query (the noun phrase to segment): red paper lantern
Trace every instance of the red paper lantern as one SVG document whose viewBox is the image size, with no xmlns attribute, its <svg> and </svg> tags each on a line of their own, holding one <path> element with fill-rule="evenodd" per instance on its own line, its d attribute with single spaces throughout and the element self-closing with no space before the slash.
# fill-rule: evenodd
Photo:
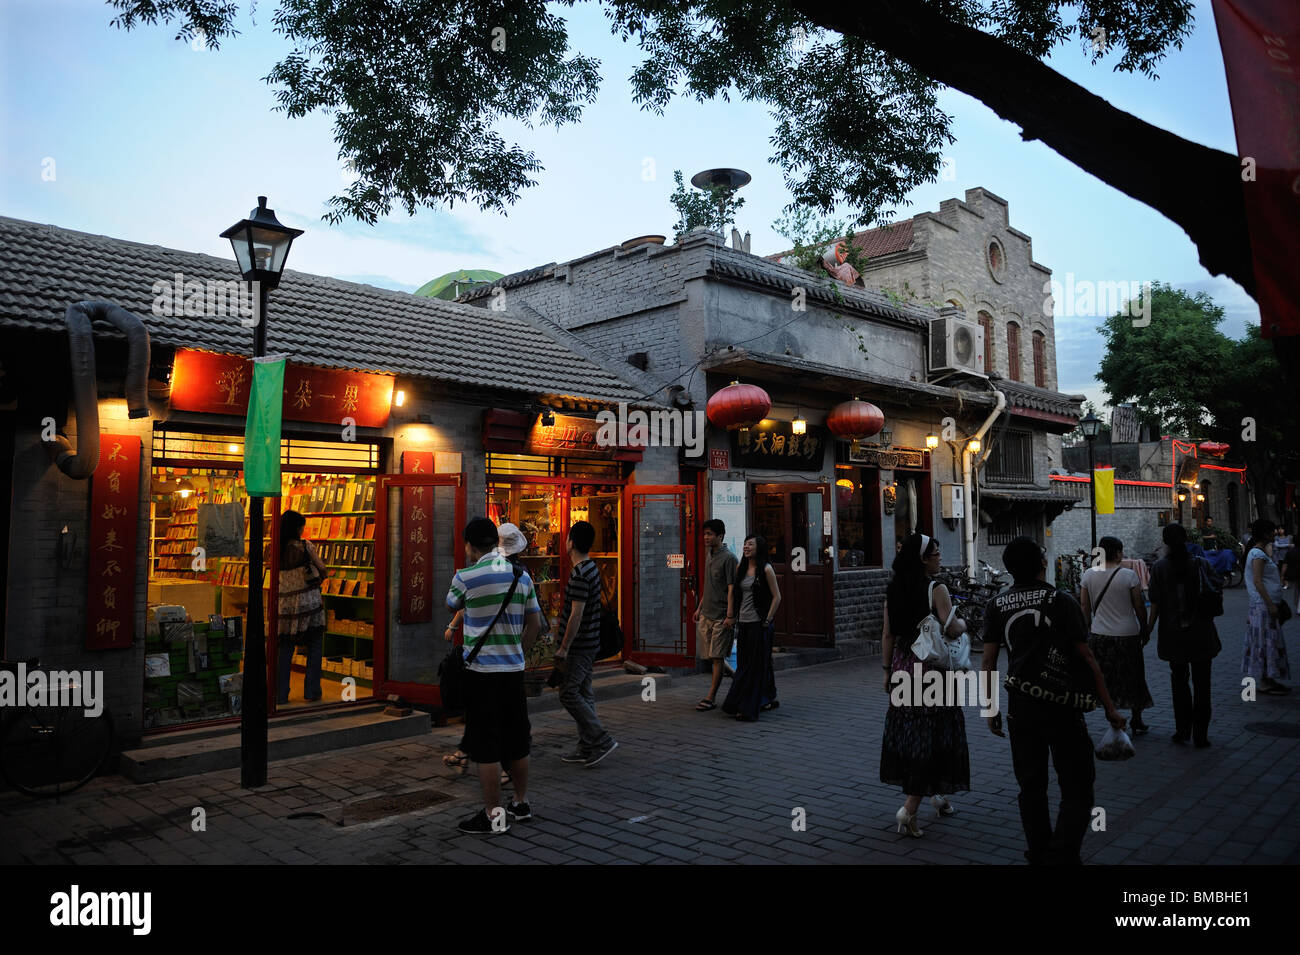
<svg viewBox="0 0 1300 955">
<path fill-rule="evenodd" d="M 1219 442 L 1205 441 L 1198 445 L 1200 451 L 1206 454 L 1216 457 L 1221 457 L 1226 454 L 1230 447 L 1228 444 Z"/>
<path fill-rule="evenodd" d="M 872 403 L 860 400 L 856 397 L 850 401 L 842 402 L 831 410 L 826 420 L 827 427 L 837 437 L 854 440 L 871 436 L 880 432 L 884 424 L 884 416 L 882 411 Z"/>
<path fill-rule="evenodd" d="M 729 430 L 753 426 L 765 418 L 771 406 L 771 400 L 765 390 L 757 386 L 733 381 L 730 385 L 718 391 L 708 399 L 706 409 L 708 418 L 715 425 Z"/>
</svg>

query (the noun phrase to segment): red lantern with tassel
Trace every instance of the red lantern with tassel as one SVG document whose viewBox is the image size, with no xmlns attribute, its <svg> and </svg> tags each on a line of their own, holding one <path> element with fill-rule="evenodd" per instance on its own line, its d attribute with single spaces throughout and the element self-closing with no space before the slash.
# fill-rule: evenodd
<svg viewBox="0 0 1300 955">
<path fill-rule="evenodd" d="M 856 396 L 854 399 L 838 404 L 831 410 L 826 419 L 826 426 L 837 437 L 856 440 L 874 435 L 880 432 L 884 424 L 884 416 L 882 411 L 872 403 L 859 400 Z"/>
<path fill-rule="evenodd" d="M 708 418 L 714 425 L 730 430 L 753 426 L 765 418 L 771 406 L 770 398 L 765 390 L 758 386 L 735 381 L 709 398 L 706 408 Z"/>
</svg>

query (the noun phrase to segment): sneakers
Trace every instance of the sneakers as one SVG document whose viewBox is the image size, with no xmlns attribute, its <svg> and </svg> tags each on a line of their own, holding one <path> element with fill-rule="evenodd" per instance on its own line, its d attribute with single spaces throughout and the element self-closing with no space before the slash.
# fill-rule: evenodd
<svg viewBox="0 0 1300 955">
<path fill-rule="evenodd" d="M 517 822 L 528 821 L 532 819 L 532 814 L 529 802 L 517 803 L 512 799 L 506 808 L 506 812 L 509 818 Z"/>
<path fill-rule="evenodd" d="M 487 835 L 493 835 L 508 832 L 509 826 L 504 815 L 499 817 L 495 827 L 486 810 L 480 810 L 477 814 L 461 821 L 456 828 L 461 832 L 466 834 Z"/>
<path fill-rule="evenodd" d="M 590 768 L 595 766 L 618 747 L 617 741 L 610 739 L 608 744 L 594 751 L 586 758 L 585 763 L 586 768 Z"/>
<path fill-rule="evenodd" d="M 568 763 L 586 763 L 589 757 L 588 754 L 576 749 L 575 751 L 565 754 L 560 757 L 561 761 Z"/>
</svg>

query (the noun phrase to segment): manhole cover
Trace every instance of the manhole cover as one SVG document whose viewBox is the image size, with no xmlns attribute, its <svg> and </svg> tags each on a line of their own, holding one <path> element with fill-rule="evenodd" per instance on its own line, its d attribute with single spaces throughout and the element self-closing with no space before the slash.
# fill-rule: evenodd
<svg viewBox="0 0 1300 955">
<path fill-rule="evenodd" d="M 1255 733 L 1283 738 L 1300 738 L 1300 723 L 1276 722 L 1247 723 L 1245 729 Z"/>
<path fill-rule="evenodd" d="M 452 799 L 450 795 L 436 790 L 426 789 L 401 794 L 378 796 L 343 806 L 340 824 L 345 826 L 377 820 L 390 816 L 413 812 Z"/>
</svg>

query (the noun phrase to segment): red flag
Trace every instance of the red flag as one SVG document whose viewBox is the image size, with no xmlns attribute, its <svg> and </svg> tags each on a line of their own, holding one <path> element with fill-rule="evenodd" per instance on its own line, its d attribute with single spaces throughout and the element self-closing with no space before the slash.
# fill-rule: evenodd
<svg viewBox="0 0 1300 955">
<path fill-rule="evenodd" d="M 1256 282 L 1256 298 L 1261 312 L 1264 337 L 1300 335 L 1300 271 L 1294 267 L 1300 255 L 1296 224 L 1300 222 L 1300 4 L 1294 0 L 1212 0 L 1225 65 L 1239 152 L 1243 162 L 1242 181 Z"/>
</svg>

